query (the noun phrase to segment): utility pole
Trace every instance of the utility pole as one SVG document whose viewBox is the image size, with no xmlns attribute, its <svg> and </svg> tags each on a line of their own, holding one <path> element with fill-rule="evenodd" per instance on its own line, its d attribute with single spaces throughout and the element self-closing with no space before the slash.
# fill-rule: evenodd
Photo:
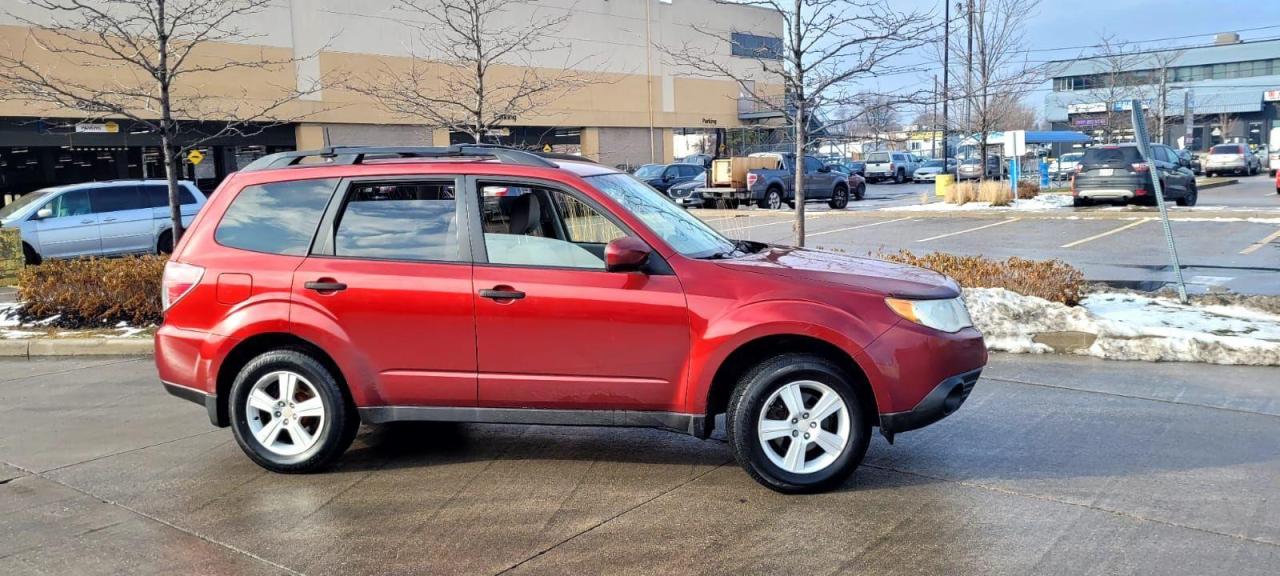
<svg viewBox="0 0 1280 576">
<path fill-rule="evenodd" d="M 934 75 L 934 100 L 930 117 L 931 158 L 937 159 L 937 109 L 939 96 L 938 87 L 938 80 L 937 75 Z"/>
<path fill-rule="evenodd" d="M 1184 91 L 1183 115 L 1184 123 L 1184 141 L 1183 148 L 1189 150 L 1194 150 L 1194 115 L 1192 112 L 1192 96 L 1190 88 Z"/>
<path fill-rule="evenodd" d="M 973 32 L 974 0 L 968 0 L 967 13 L 967 36 L 966 69 L 966 85 L 965 94 L 966 98 L 965 115 L 965 133 L 972 133 L 972 119 L 971 121 L 973 89 L 972 83 L 973 67 Z M 985 163 L 985 158 L 980 160 Z"/>
<path fill-rule="evenodd" d="M 948 106 L 950 93 L 949 88 L 949 57 L 950 47 L 949 40 L 950 18 L 950 0 L 944 0 L 944 34 L 942 96 L 942 128 L 943 132 L 942 155 L 944 162 L 944 173 L 945 171 L 945 159 L 949 157 L 948 150 L 948 137 L 949 129 Z"/>
</svg>

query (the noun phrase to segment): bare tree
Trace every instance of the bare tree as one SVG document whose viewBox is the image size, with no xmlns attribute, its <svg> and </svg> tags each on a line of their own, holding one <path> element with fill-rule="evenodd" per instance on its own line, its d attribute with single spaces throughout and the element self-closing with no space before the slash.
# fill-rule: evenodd
<svg viewBox="0 0 1280 576">
<path fill-rule="evenodd" d="M 272 0 L 27 0 L 27 4 L 42 13 L 41 19 L 8 14 L 31 29 L 23 46 L 0 49 L 0 97 L 32 103 L 55 113 L 70 113 L 86 119 L 125 118 L 160 136 L 168 188 L 174 246 L 183 234 L 178 183 L 178 164 L 183 153 L 217 138 L 257 133 L 284 120 L 285 106 L 304 94 L 318 91 L 320 78 L 310 79 L 307 86 L 277 87 L 272 97 L 226 95 L 224 87 L 242 85 L 234 76 L 247 70 L 293 73 L 294 58 L 272 58 L 261 52 L 251 59 L 217 60 L 203 51 L 212 43 L 245 43 L 256 37 L 240 26 L 249 19 L 260 16 Z M 218 129 L 199 133 L 183 121 L 219 120 Z M 86 78 L 85 70 L 110 70 L 107 80 Z M 221 94 L 210 94 L 200 86 L 218 84 Z"/>
<path fill-rule="evenodd" d="M 1094 99 L 1101 98 L 1103 121 L 1099 127 L 1104 141 L 1110 143 L 1116 141 L 1118 132 L 1130 126 L 1129 115 L 1124 105 L 1142 95 L 1142 91 L 1132 71 L 1136 68 L 1141 57 L 1130 45 L 1123 41 L 1116 40 L 1114 36 L 1103 35 L 1098 46 L 1099 54 L 1096 59 L 1097 71 L 1094 76 L 1095 85 L 1088 94 Z"/>
<path fill-rule="evenodd" d="M 972 77 L 972 82 L 957 83 L 949 99 L 963 101 L 966 105 L 968 122 L 962 122 L 962 130 L 977 136 L 982 158 L 987 158 L 988 138 L 991 132 L 1008 128 L 1029 128 L 1034 121 L 1034 113 L 1028 122 L 1020 104 L 1021 99 L 1042 81 L 1045 75 L 1043 67 L 1030 61 L 1025 45 L 1024 29 L 1026 21 L 1038 6 L 1040 0 L 971 0 L 967 5 L 969 34 L 964 37 L 958 34 L 953 37 L 952 45 L 946 48 L 951 51 L 951 62 L 960 69 L 952 72 L 959 77 Z"/>
<path fill-rule="evenodd" d="M 404 22 L 418 33 L 409 47 L 411 62 L 407 71 L 388 65 L 350 83 L 349 88 L 373 99 L 381 108 L 400 117 L 422 121 L 430 125 L 468 134 L 478 144 L 498 126 L 516 119 L 586 84 L 603 81 L 599 78 L 576 70 L 584 61 L 572 61 L 569 55 L 554 68 L 533 60 L 557 52 L 570 53 L 567 46 L 553 39 L 570 17 L 567 11 L 557 16 L 539 16 L 537 0 L 396 0 L 395 8 L 407 16 Z"/>
<path fill-rule="evenodd" d="M 898 104 L 894 98 L 882 95 L 874 95 L 867 98 L 856 107 L 855 122 L 866 134 L 870 136 L 876 149 L 880 149 L 882 139 L 887 139 L 891 144 L 894 140 L 891 132 L 900 128 Z"/>
<path fill-rule="evenodd" d="M 1214 115 L 1220 134 L 1220 143 L 1228 143 L 1232 133 L 1235 132 L 1238 126 L 1238 119 L 1233 113 L 1223 112 Z"/>
<path fill-rule="evenodd" d="M 1176 63 L 1184 53 L 1181 49 L 1176 51 L 1157 52 L 1151 55 L 1151 59 L 1154 66 L 1152 72 L 1157 94 L 1155 114 L 1155 124 L 1157 128 L 1157 141 L 1162 144 L 1166 143 L 1166 130 L 1168 123 L 1168 113 L 1170 88 L 1169 84 L 1171 80 L 1170 75 Z"/>
<path fill-rule="evenodd" d="M 784 26 L 778 47 L 734 46 L 739 51 L 754 51 L 759 71 L 745 72 L 730 64 L 724 56 L 724 30 L 694 23 L 693 29 L 711 41 L 715 47 L 685 45 L 659 47 L 669 58 L 695 75 L 731 79 L 739 85 L 742 94 L 759 105 L 781 112 L 792 129 L 797 166 L 801 165 L 811 132 L 823 127 L 819 112 L 850 104 L 859 109 L 858 101 L 868 99 L 868 92 L 857 90 L 857 83 L 874 77 L 893 58 L 929 42 L 934 29 L 931 15 L 920 12 L 904 12 L 893 8 L 888 0 L 713 0 L 721 4 L 754 6 L 769 9 L 782 17 Z M 803 169 L 796 169 L 793 187 L 796 207 L 795 244 L 803 247 L 805 240 L 805 194 Z M 924 92 L 895 96 L 900 102 L 918 101 Z M 849 122 L 851 118 L 841 118 L 836 122 Z"/>
</svg>

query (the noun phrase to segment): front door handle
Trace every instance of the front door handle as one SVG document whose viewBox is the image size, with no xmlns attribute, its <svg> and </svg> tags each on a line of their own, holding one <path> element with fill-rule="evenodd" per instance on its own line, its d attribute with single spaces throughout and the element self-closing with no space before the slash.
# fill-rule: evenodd
<svg viewBox="0 0 1280 576">
<path fill-rule="evenodd" d="M 107 218 L 103 219 L 103 222 L 113 222 L 117 219 L 115 218 Z"/>
<path fill-rule="evenodd" d="M 508 286 L 498 286 L 492 289 L 483 289 L 478 292 L 481 297 L 491 299 L 496 301 L 513 300 L 523 299 L 526 296 L 524 292 L 515 290 Z"/>
<path fill-rule="evenodd" d="M 305 289 L 313 290 L 323 294 L 326 293 L 331 293 L 347 289 L 347 284 L 325 278 L 317 281 L 309 281 L 304 284 Z"/>
<path fill-rule="evenodd" d="M 86 219 L 88 220 L 84 220 L 80 221 L 80 224 L 90 224 L 94 223 L 94 221 L 90 219 Z"/>
</svg>

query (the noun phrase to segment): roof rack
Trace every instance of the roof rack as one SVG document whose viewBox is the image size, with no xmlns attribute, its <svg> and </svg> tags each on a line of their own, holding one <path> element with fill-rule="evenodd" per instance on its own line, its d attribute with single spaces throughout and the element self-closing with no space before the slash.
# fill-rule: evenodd
<svg viewBox="0 0 1280 576">
<path fill-rule="evenodd" d="M 486 144 L 459 144 L 446 147 L 381 147 L 359 146 L 332 146 L 317 150 L 284 152 L 267 155 L 253 161 L 240 171 L 254 171 L 302 165 L 302 161 L 308 158 L 322 158 L 324 163 L 306 164 L 313 166 L 351 165 L 364 163 L 366 159 L 390 157 L 400 158 L 493 158 L 503 163 L 537 167 L 559 168 L 556 164 L 531 152 L 508 147 Z"/>
</svg>

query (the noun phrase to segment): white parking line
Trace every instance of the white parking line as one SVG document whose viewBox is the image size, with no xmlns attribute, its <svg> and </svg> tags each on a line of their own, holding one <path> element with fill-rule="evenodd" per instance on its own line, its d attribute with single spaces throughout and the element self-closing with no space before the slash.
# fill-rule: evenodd
<svg viewBox="0 0 1280 576">
<path fill-rule="evenodd" d="M 1062 245 L 1060 248 L 1070 248 L 1132 228 L 1144 223 L 1154 220 L 1153 218 L 1145 218 L 1105 232 Z"/>
<path fill-rule="evenodd" d="M 782 224 L 789 224 L 795 222 L 794 216 L 790 218 L 785 218 L 778 221 L 739 227 L 733 227 L 731 231 L 738 231 L 761 227 Z M 819 217 L 821 215 L 810 215 L 805 218 L 806 222 L 810 221 Z"/>
<path fill-rule="evenodd" d="M 1247 247 L 1238 253 L 1242 255 L 1248 255 L 1260 249 L 1280 237 L 1280 228 L 1274 232 L 1261 240 Z"/>
<path fill-rule="evenodd" d="M 944 238 L 981 230 L 1014 222 L 1021 220 L 1021 218 L 1011 218 L 1003 221 L 950 233 L 938 235 L 918 240 L 916 242 L 924 242 Z"/>
<path fill-rule="evenodd" d="M 896 222 L 910 220 L 912 217 L 904 217 L 895 219 L 855 226 L 840 228 L 808 234 L 807 236 L 811 237 L 853 230 L 886 224 Z"/>
</svg>

